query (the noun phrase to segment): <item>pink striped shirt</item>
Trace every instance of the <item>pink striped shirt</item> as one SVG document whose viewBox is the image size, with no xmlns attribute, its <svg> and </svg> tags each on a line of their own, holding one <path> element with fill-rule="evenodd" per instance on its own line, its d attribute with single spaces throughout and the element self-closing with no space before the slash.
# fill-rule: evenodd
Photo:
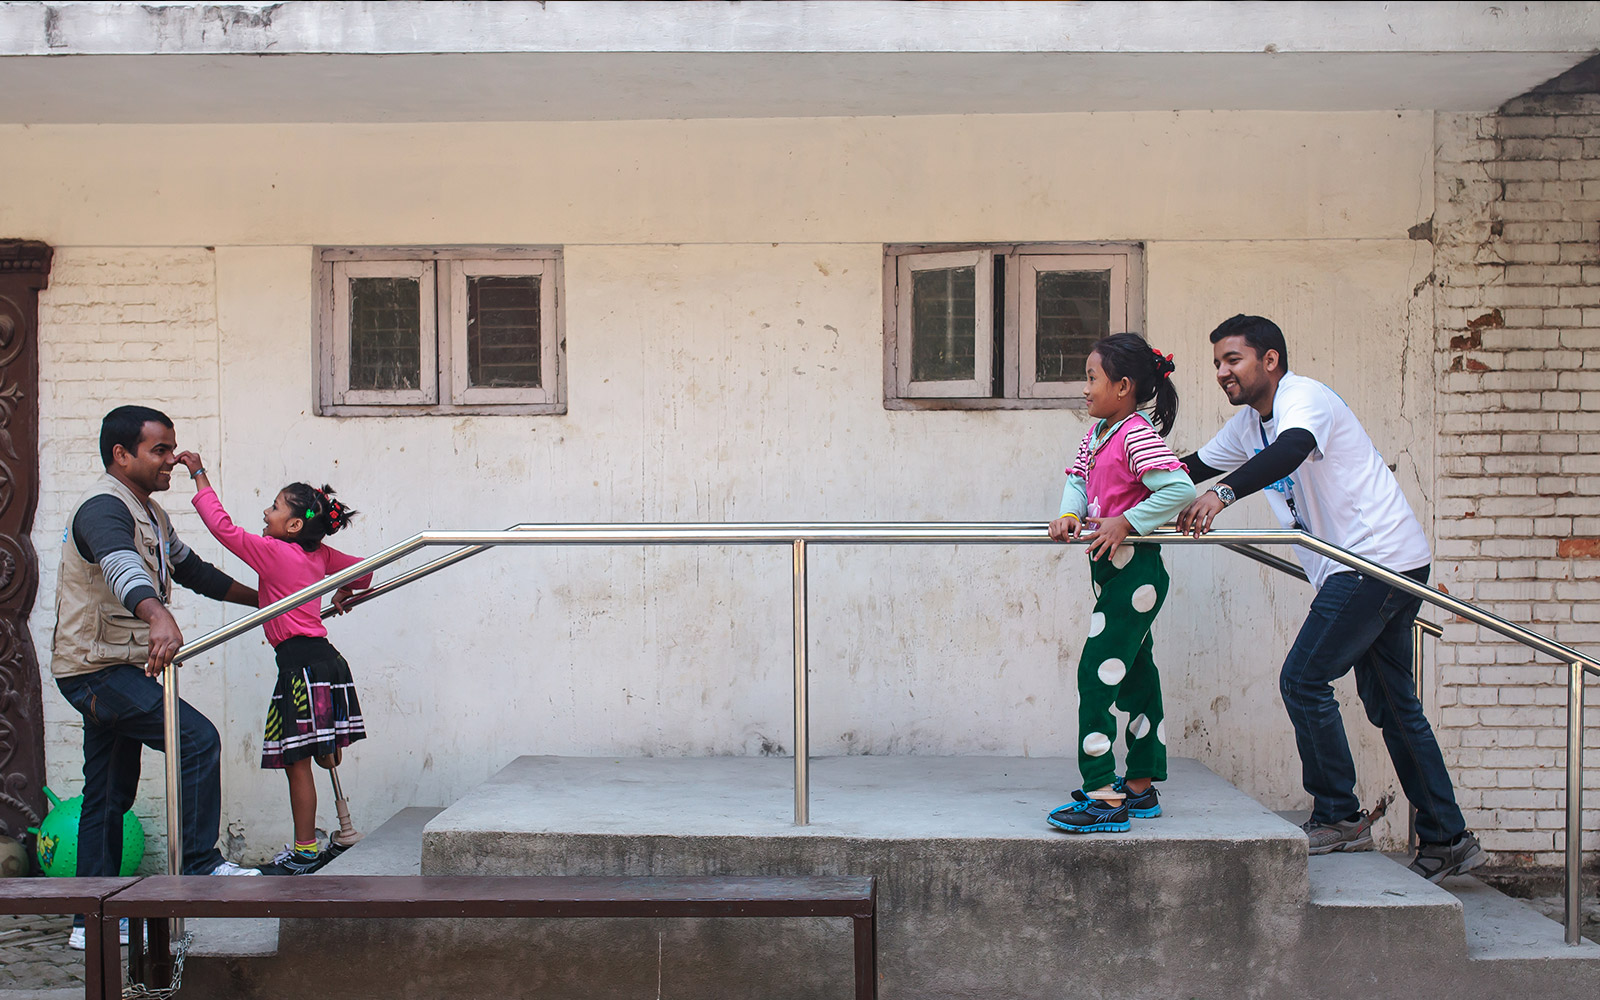
<svg viewBox="0 0 1600 1000">
<path fill-rule="evenodd" d="M 1136 413 L 1122 421 L 1096 448 L 1096 437 L 1105 422 L 1096 423 L 1084 438 L 1075 461 L 1068 474 L 1084 479 L 1089 518 L 1093 519 L 1106 518 L 1124 514 L 1151 495 L 1151 490 L 1142 483 L 1142 478 L 1152 471 L 1185 469 L 1183 464 L 1142 414 Z"/>
<path fill-rule="evenodd" d="M 192 502 L 208 530 L 230 551 L 258 573 L 259 607 L 265 607 L 336 572 L 359 562 L 359 557 L 348 555 L 323 544 L 310 553 L 296 543 L 249 533 L 233 523 L 213 489 L 205 488 L 196 493 Z M 320 600 L 311 600 L 265 623 L 263 628 L 267 638 L 274 647 L 292 636 L 322 637 L 328 635 L 320 615 Z M 373 575 L 369 574 L 350 583 L 353 589 L 360 590 L 371 586 Z"/>
</svg>

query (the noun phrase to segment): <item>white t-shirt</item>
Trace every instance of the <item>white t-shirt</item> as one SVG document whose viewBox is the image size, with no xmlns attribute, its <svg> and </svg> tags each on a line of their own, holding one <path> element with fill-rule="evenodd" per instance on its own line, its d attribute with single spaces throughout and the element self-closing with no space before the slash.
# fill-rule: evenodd
<svg viewBox="0 0 1600 1000">
<path fill-rule="evenodd" d="M 1355 554 L 1401 572 L 1420 568 L 1431 563 L 1431 552 L 1422 527 L 1405 498 L 1396 479 L 1348 406 L 1333 390 L 1318 381 L 1289 372 L 1278 383 L 1271 420 L 1263 422 L 1255 408 L 1243 406 L 1197 454 L 1210 467 L 1230 473 L 1261 451 L 1285 430 L 1299 427 L 1312 433 L 1317 446 L 1292 475 L 1266 488 L 1268 502 L 1284 527 L 1294 527 L 1296 518 L 1308 532 Z M 1330 575 L 1350 568 L 1297 547 L 1294 552 L 1314 586 L 1320 588 Z"/>
</svg>

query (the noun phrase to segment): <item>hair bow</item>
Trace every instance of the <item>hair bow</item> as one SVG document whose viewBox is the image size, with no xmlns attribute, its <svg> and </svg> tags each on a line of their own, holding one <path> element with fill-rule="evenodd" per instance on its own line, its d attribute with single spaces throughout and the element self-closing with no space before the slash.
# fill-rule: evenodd
<svg viewBox="0 0 1600 1000">
<path fill-rule="evenodd" d="M 1164 355 L 1157 349 L 1152 347 L 1151 349 L 1156 358 L 1156 366 L 1158 371 L 1165 377 L 1169 378 L 1175 369 L 1175 365 L 1173 359 L 1173 355 L 1169 353 Z"/>
</svg>

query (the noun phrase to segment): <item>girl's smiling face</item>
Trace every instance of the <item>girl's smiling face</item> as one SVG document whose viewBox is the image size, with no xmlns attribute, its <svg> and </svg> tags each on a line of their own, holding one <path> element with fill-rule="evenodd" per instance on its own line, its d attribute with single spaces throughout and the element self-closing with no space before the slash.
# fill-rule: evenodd
<svg viewBox="0 0 1600 1000">
<path fill-rule="evenodd" d="M 285 492 L 279 491 L 271 505 L 263 511 L 264 522 L 263 535 L 269 537 L 287 541 L 294 541 L 304 525 L 303 511 L 291 510 Z"/>
<path fill-rule="evenodd" d="M 1134 407 L 1130 406 L 1133 390 L 1131 380 L 1126 378 L 1111 380 L 1103 369 L 1101 357 L 1098 352 L 1092 352 L 1086 361 L 1086 380 L 1083 394 L 1090 416 L 1100 419 L 1123 417 L 1132 412 Z"/>
</svg>

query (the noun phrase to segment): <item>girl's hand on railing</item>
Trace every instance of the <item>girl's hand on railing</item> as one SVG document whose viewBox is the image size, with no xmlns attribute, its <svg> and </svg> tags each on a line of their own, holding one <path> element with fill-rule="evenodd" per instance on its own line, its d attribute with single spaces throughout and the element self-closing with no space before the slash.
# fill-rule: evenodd
<svg viewBox="0 0 1600 1000">
<path fill-rule="evenodd" d="M 336 615 L 345 613 L 348 609 L 347 604 L 355 597 L 356 591 L 348 586 L 344 586 L 335 591 L 331 601 Z"/>
<path fill-rule="evenodd" d="M 1082 531 L 1082 522 L 1077 516 L 1068 514 L 1059 517 L 1050 523 L 1048 530 L 1051 539 L 1058 542 L 1064 542 L 1076 540 Z"/>
<path fill-rule="evenodd" d="M 1089 542 L 1088 555 L 1094 561 L 1104 556 L 1114 555 L 1120 545 L 1133 531 L 1131 524 L 1123 515 L 1092 522 L 1095 530 L 1082 537 Z"/>
</svg>

